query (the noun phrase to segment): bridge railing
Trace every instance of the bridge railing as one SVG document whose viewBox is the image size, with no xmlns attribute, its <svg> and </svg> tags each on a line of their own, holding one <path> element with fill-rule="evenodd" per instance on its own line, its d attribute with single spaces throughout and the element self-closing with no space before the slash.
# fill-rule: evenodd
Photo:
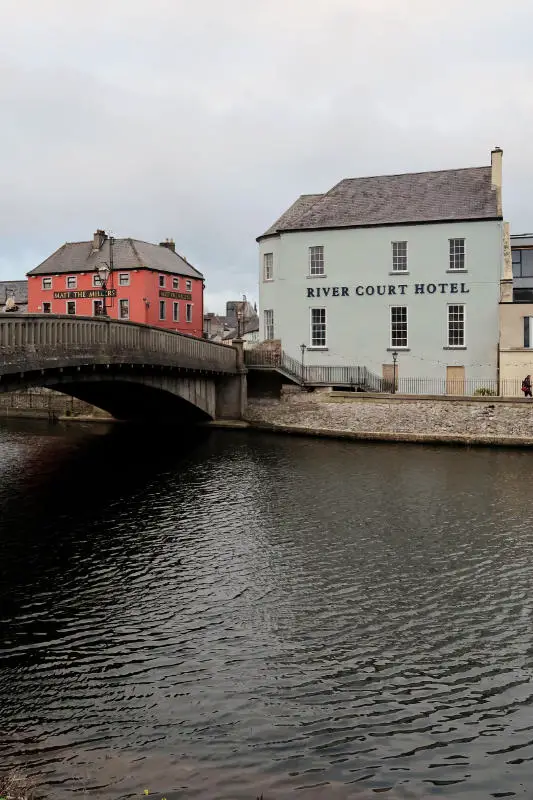
<svg viewBox="0 0 533 800">
<path fill-rule="evenodd" d="M 3 315 L 0 319 L 0 362 L 5 372 L 10 363 L 18 367 L 22 364 L 43 359 L 50 360 L 98 363 L 106 361 L 174 365 L 219 372 L 235 372 L 237 368 L 237 354 L 234 348 L 181 334 L 140 324 L 99 318 L 24 314 L 20 315 Z"/>
</svg>

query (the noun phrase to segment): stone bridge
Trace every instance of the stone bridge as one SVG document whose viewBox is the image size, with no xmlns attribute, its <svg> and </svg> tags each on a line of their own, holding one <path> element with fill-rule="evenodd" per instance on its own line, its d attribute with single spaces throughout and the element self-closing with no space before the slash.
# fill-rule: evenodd
<svg viewBox="0 0 533 800">
<path fill-rule="evenodd" d="M 246 375 L 241 348 L 222 345 L 145 325 L 102 318 L 47 315 L 5 314 L 0 318 L 0 393 L 38 386 L 50 388 L 83 400 L 108 412 L 118 419 L 133 419 L 150 418 L 184 423 L 212 419 L 238 419 L 242 417 L 246 400 Z"/>
</svg>

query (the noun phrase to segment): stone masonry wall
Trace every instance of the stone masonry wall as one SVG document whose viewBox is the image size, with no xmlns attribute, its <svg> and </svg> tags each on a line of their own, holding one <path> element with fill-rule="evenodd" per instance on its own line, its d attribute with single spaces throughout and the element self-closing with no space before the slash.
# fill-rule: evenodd
<svg viewBox="0 0 533 800">
<path fill-rule="evenodd" d="M 53 414 L 57 416 L 83 416 L 105 418 L 110 417 L 106 412 L 76 398 L 45 388 L 37 387 L 29 390 L 17 392 L 7 392 L 0 394 L 0 415 L 12 412 L 20 412 L 31 413 L 39 416 Z"/>
<path fill-rule="evenodd" d="M 301 429 L 333 431 L 361 434 L 372 433 L 398 435 L 398 438 L 431 436 L 454 437 L 509 437 L 529 439 L 533 443 L 533 401 L 522 400 L 502 402 L 487 398 L 482 400 L 418 399 L 389 399 L 382 397 L 371 397 L 360 394 L 344 397 L 324 392 L 307 393 L 298 391 L 284 395 L 281 400 L 250 400 L 246 414 L 248 422 Z"/>
</svg>

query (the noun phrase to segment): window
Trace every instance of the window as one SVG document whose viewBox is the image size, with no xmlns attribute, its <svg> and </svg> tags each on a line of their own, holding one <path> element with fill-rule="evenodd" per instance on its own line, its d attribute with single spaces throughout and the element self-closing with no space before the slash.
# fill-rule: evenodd
<svg viewBox="0 0 533 800">
<path fill-rule="evenodd" d="M 192 290 L 192 281 L 190 280 L 186 280 L 186 290 L 187 292 L 191 292 Z"/>
<path fill-rule="evenodd" d="M 465 238 L 460 239 L 449 239 L 449 270 L 465 270 Z"/>
<path fill-rule="evenodd" d="M 94 287 L 98 287 L 102 286 L 102 282 L 101 278 L 99 274 L 93 274 L 92 281 L 93 288 Z"/>
<path fill-rule="evenodd" d="M 160 299 L 159 306 L 159 316 L 160 320 L 165 320 L 166 316 L 166 305 L 165 301 L 161 300 Z"/>
<path fill-rule="evenodd" d="M 273 253 L 264 253 L 264 264 L 263 277 L 265 281 L 269 281 L 273 280 Z"/>
<path fill-rule="evenodd" d="M 99 316 L 103 315 L 103 301 L 99 299 L 95 299 L 97 300 L 93 300 L 93 316 Z"/>
<path fill-rule="evenodd" d="M 326 347 L 326 308 L 310 308 L 311 318 L 311 347 Z"/>
<path fill-rule="evenodd" d="M 129 320 L 129 299 L 119 299 L 119 319 L 124 320 Z"/>
<path fill-rule="evenodd" d="M 533 348 L 533 317 L 524 317 L 524 348 Z"/>
<path fill-rule="evenodd" d="M 76 313 L 76 305 L 75 301 L 67 301 L 66 308 L 67 314 L 71 315 L 75 315 Z"/>
<path fill-rule="evenodd" d="M 173 321 L 175 322 L 179 322 L 179 302 L 174 302 L 173 305 Z"/>
<path fill-rule="evenodd" d="M 76 276 L 68 276 L 66 280 L 66 283 L 67 289 L 75 289 L 77 285 L 77 280 Z"/>
<path fill-rule="evenodd" d="M 270 340 L 274 339 L 274 314 L 273 310 L 264 310 L 264 334 L 266 340 Z"/>
<path fill-rule="evenodd" d="M 165 286 L 165 280 L 166 280 L 164 275 L 159 275 L 159 287 L 164 288 Z"/>
<path fill-rule="evenodd" d="M 43 290 L 47 290 L 52 289 L 52 278 L 50 277 L 46 277 L 42 279 L 42 288 Z"/>
<path fill-rule="evenodd" d="M 178 277 L 174 277 L 172 280 L 173 289 L 179 289 L 179 279 Z"/>
<path fill-rule="evenodd" d="M 43 313 L 51 313 L 51 303 L 49 302 L 44 302 L 42 306 Z"/>
<path fill-rule="evenodd" d="M 128 273 L 119 273 L 119 286 L 129 286 L 130 284 L 130 274 Z"/>
<path fill-rule="evenodd" d="M 396 242 L 392 242 L 392 272 L 404 272 L 408 270 L 407 253 L 407 241 L 400 241 Z"/>
<path fill-rule="evenodd" d="M 523 250 L 512 250 L 512 270 L 514 278 L 529 278 L 533 277 L 533 250 L 525 249 Z"/>
<path fill-rule="evenodd" d="M 448 305 L 448 347 L 464 347 L 465 343 L 465 309 L 464 305 Z"/>
<path fill-rule="evenodd" d="M 309 248 L 309 275 L 324 275 L 324 246 L 313 246 Z"/>
<path fill-rule="evenodd" d="M 393 306 L 390 310 L 390 323 L 391 337 L 390 335 L 391 348 L 407 348 L 408 344 L 408 316 L 407 307 L 403 306 L 399 307 Z"/>
<path fill-rule="evenodd" d="M 191 324 L 192 320 L 192 309 L 193 307 L 191 303 L 187 303 L 186 306 L 186 322 Z"/>
</svg>

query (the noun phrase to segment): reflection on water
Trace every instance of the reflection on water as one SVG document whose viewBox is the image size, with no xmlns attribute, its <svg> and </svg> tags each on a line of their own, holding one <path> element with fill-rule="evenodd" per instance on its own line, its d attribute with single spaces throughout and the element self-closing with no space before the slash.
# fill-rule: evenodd
<svg viewBox="0 0 533 800">
<path fill-rule="evenodd" d="M 533 537 L 530 522 L 529 453 L 348 443 L 220 432 L 186 439 L 181 431 L 68 429 L 13 423 L 0 429 L 0 764 L 22 765 L 58 798 L 67 797 L 75 787 L 102 799 L 140 795 L 145 787 L 171 798 L 295 797 L 373 797 L 379 791 L 391 798 L 532 796 L 533 726 L 531 715 Z"/>
</svg>

